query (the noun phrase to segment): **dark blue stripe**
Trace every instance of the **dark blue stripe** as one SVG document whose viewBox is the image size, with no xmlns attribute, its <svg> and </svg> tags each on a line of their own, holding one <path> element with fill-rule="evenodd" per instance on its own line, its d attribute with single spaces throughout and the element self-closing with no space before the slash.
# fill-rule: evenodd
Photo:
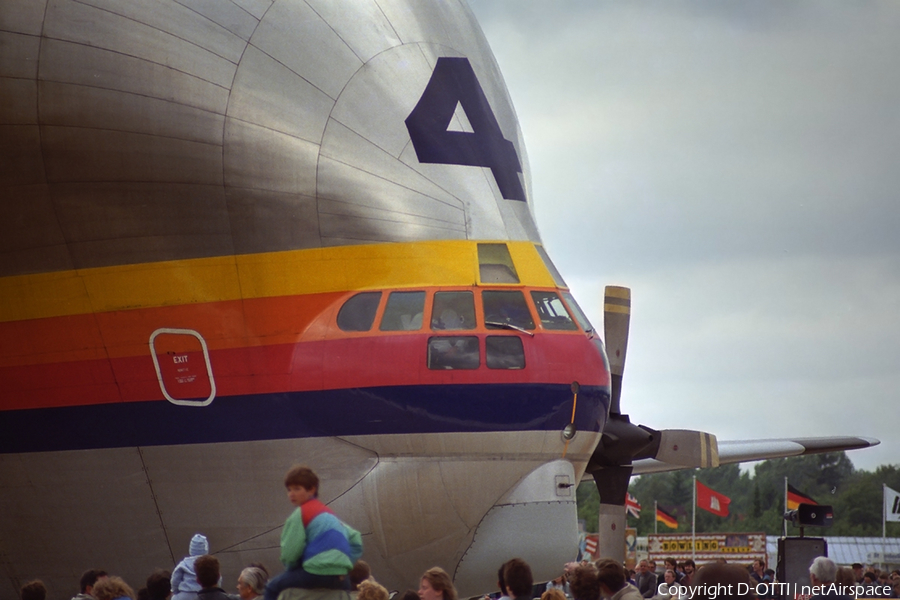
<svg viewBox="0 0 900 600">
<path fill-rule="evenodd" d="M 101 404 L 86 406 L 0 412 L 0 454 L 7 453 L 224 442 L 333 436 L 457 432 L 560 430 L 571 420 L 572 393 L 569 385 L 543 384 L 474 384 L 466 385 L 402 386 L 218 397 L 207 407 L 177 406 L 166 401 Z M 599 431 L 606 420 L 609 398 L 608 386 L 582 387 L 579 392 L 575 423 L 579 430 Z"/>
<path fill-rule="evenodd" d="M 308 542 L 303 554 L 303 563 L 305 563 L 310 559 L 322 552 L 333 549 L 341 552 L 347 556 L 347 560 L 350 561 L 350 548 L 348 540 L 346 536 L 343 532 L 336 529 L 328 529 Z"/>
</svg>

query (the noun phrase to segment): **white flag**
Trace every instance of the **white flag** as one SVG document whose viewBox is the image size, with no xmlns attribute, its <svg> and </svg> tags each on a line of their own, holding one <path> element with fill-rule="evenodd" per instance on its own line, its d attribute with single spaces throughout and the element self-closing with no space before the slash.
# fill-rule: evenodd
<svg viewBox="0 0 900 600">
<path fill-rule="evenodd" d="M 890 522 L 893 521 L 900 521 L 900 493 L 886 486 L 885 485 L 884 490 L 885 520 Z"/>
</svg>

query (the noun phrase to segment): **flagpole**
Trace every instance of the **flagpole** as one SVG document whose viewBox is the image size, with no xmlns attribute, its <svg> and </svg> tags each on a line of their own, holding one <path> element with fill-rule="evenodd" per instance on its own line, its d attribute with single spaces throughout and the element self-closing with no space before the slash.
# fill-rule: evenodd
<svg viewBox="0 0 900 600">
<path fill-rule="evenodd" d="M 883 507 L 882 511 L 883 521 L 882 552 L 882 563 L 886 563 L 885 553 L 886 537 L 886 523 L 887 501 L 887 487 L 885 483 L 883 483 Z"/>
<path fill-rule="evenodd" d="M 693 499 L 692 522 L 692 560 L 695 560 L 696 556 L 695 539 L 696 510 L 697 502 L 697 489 L 696 474 L 693 477 Z"/>
<path fill-rule="evenodd" d="M 658 504 L 656 500 L 654 502 L 655 515 L 654 516 L 654 534 L 658 534 Z"/>
<path fill-rule="evenodd" d="M 788 478 L 789 477 L 785 476 L 784 481 L 784 514 L 788 513 Z M 783 533 L 782 537 L 787 537 L 787 523 L 786 519 L 782 518 L 782 525 Z"/>
</svg>

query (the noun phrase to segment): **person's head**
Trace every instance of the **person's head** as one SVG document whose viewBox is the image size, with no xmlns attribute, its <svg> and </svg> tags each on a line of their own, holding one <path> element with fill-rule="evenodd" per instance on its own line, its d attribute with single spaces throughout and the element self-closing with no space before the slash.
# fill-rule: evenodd
<svg viewBox="0 0 900 600">
<path fill-rule="evenodd" d="M 638 570 L 637 568 L 638 573 L 642 574 L 647 572 L 649 569 L 649 564 L 647 560 L 641 560 L 638 564 Z"/>
<path fill-rule="evenodd" d="M 691 581 L 691 586 L 698 592 L 692 597 L 698 600 L 720 600 L 724 597 L 720 594 L 716 596 L 717 584 L 732 586 L 730 590 L 746 590 L 745 594 L 740 595 L 736 594 L 727 596 L 730 598 L 755 598 L 755 583 L 751 581 L 750 575 L 745 566 L 715 562 L 701 566 L 694 575 Z"/>
<path fill-rule="evenodd" d="M 257 568 L 261 570 L 265 576 L 267 580 L 271 577 L 270 573 L 264 564 L 260 562 L 253 562 L 248 565 L 248 567 L 253 567 Z"/>
<path fill-rule="evenodd" d="M 361 583 L 371 577 L 371 570 L 368 564 L 362 560 L 358 560 L 354 565 L 348 575 L 351 583 L 351 591 L 356 590 Z"/>
<path fill-rule="evenodd" d="M 150 600 L 165 600 L 171 592 L 171 574 L 168 570 L 157 569 L 149 576 L 146 582 L 147 593 Z"/>
<path fill-rule="evenodd" d="M 545 591 L 541 596 L 540 600 L 567 600 L 565 594 L 558 588 L 555 587 Z"/>
<path fill-rule="evenodd" d="M 21 596 L 22 600 L 45 600 L 47 593 L 47 589 L 44 583 L 39 580 L 34 580 L 24 585 L 21 589 Z"/>
<path fill-rule="evenodd" d="M 360 600 L 389 600 L 389 594 L 386 588 L 373 580 L 369 579 L 361 582 L 359 585 L 357 598 Z"/>
<path fill-rule="evenodd" d="M 620 563 L 611 559 L 601 559 L 596 563 L 597 575 L 597 579 L 600 590 L 604 596 L 612 596 L 626 585 L 626 580 L 624 568 Z M 649 569 L 649 563 L 646 568 Z"/>
<path fill-rule="evenodd" d="M 82 574 L 80 581 L 80 589 L 82 594 L 91 594 L 92 588 L 99 579 L 108 577 L 108 573 L 106 571 L 99 569 L 90 569 Z"/>
<path fill-rule="evenodd" d="M 765 563 L 760 559 L 755 559 L 752 564 L 753 572 L 760 576 L 764 575 L 765 567 Z"/>
<path fill-rule="evenodd" d="M 861 581 L 864 573 L 864 566 L 860 563 L 852 563 L 851 567 L 857 582 Z"/>
<path fill-rule="evenodd" d="M 417 592 L 408 588 L 402 595 L 397 597 L 397 600 L 420 600 Z"/>
<path fill-rule="evenodd" d="M 579 566 L 572 571 L 570 575 L 570 592 L 575 600 L 598 600 L 600 591 L 598 586 L 597 569 L 592 565 L 588 564 Z"/>
<path fill-rule="evenodd" d="M 830 559 L 823 556 L 814 558 L 809 568 L 810 578 L 812 585 L 817 585 L 830 584 L 836 581 L 837 565 Z"/>
<path fill-rule="evenodd" d="M 204 535 L 197 533 L 191 539 L 189 547 L 189 556 L 201 556 L 209 553 L 209 544 L 207 539 Z"/>
<path fill-rule="evenodd" d="M 291 468 L 285 476 L 284 483 L 287 490 L 289 499 L 294 506 L 299 506 L 309 500 L 318 497 L 319 478 L 312 469 L 302 465 L 298 465 Z"/>
<path fill-rule="evenodd" d="M 420 600 L 457 600 L 457 594 L 449 574 L 439 567 L 433 567 L 425 572 L 421 579 L 418 594 Z"/>
<path fill-rule="evenodd" d="M 692 575 L 696 570 L 696 566 L 695 562 L 691 559 L 684 560 L 684 572 L 688 575 Z"/>
<path fill-rule="evenodd" d="M 500 591 L 502 596 L 508 596 L 509 594 L 508 590 L 506 586 L 504 575 L 504 570 L 505 564 L 499 567 L 498 572 L 498 587 Z"/>
<path fill-rule="evenodd" d="M 863 583 L 867 586 L 871 585 L 875 585 L 877 581 L 877 577 L 875 573 L 871 571 L 867 571 L 863 576 Z"/>
<path fill-rule="evenodd" d="M 533 584 L 533 578 L 530 566 L 523 560 L 519 558 L 514 558 L 507 562 L 504 566 L 503 572 L 506 588 L 512 596 L 517 597 L 531 595 Z"/>
<path fill-rule="evenodd" d="M 671 585 L 675 584 L 677 580 L 676 574 L 673 569 L 666 569 L 664 576 L 664 580 L 666 584 Z"/>
<path fill-rule="evenodd" d="M 237 585 L 238 593 L 242 600 L 248 600 L 254 598 L 263 594 L 265 586 L 268 580 L 268 577 L 265 571 L 258 567 L 251 566 L 242 570 L 238 578 Z"/>
<path fill-rule="evenodd" d="M 853 573 L 853 569 L 849 567 L 840 567 L 834 577 L 834 582 L 841 586 L 856 585 L 856 577 Z"/>
<path fill-rule="evenodd" d="M 676 559 L 672 558 L 666 558 L 664 561 L 665 569 L 669 569 L 673 570 L 673 571 L 677 569 L 677 563 Z"/>
<path fill-rule="evenodd" d="M 131 587 L 122 579 L 116 576 L 112 576 L 99 579 L 93 587 L 92 595 L 98 600 L 115 600 L 121 598 L 128 598 L 132 600 L 136 598 L 135 594 Z"/>
<path fill-rule="evenodd" d="M 197 558 L 194 564 L 194 569 L 197 581 L 203 588 L 212 588 L 217 586 L 220 578 L 220 563 L 216 557 L 211 555 L 204 555 Z"/>
</svg>

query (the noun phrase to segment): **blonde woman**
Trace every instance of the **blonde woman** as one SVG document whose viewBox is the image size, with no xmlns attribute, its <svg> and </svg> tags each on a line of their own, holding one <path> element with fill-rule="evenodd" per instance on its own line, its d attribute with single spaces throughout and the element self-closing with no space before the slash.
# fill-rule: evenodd
<svg viewBox="0 0 900 600">
<path fill-rule="evenodd" d="M 98 600 L 135 600 L 135 593 L 122 578 L 115 576 L 99 579 L 92 589 L 92 595 Z"/>
</svg>

